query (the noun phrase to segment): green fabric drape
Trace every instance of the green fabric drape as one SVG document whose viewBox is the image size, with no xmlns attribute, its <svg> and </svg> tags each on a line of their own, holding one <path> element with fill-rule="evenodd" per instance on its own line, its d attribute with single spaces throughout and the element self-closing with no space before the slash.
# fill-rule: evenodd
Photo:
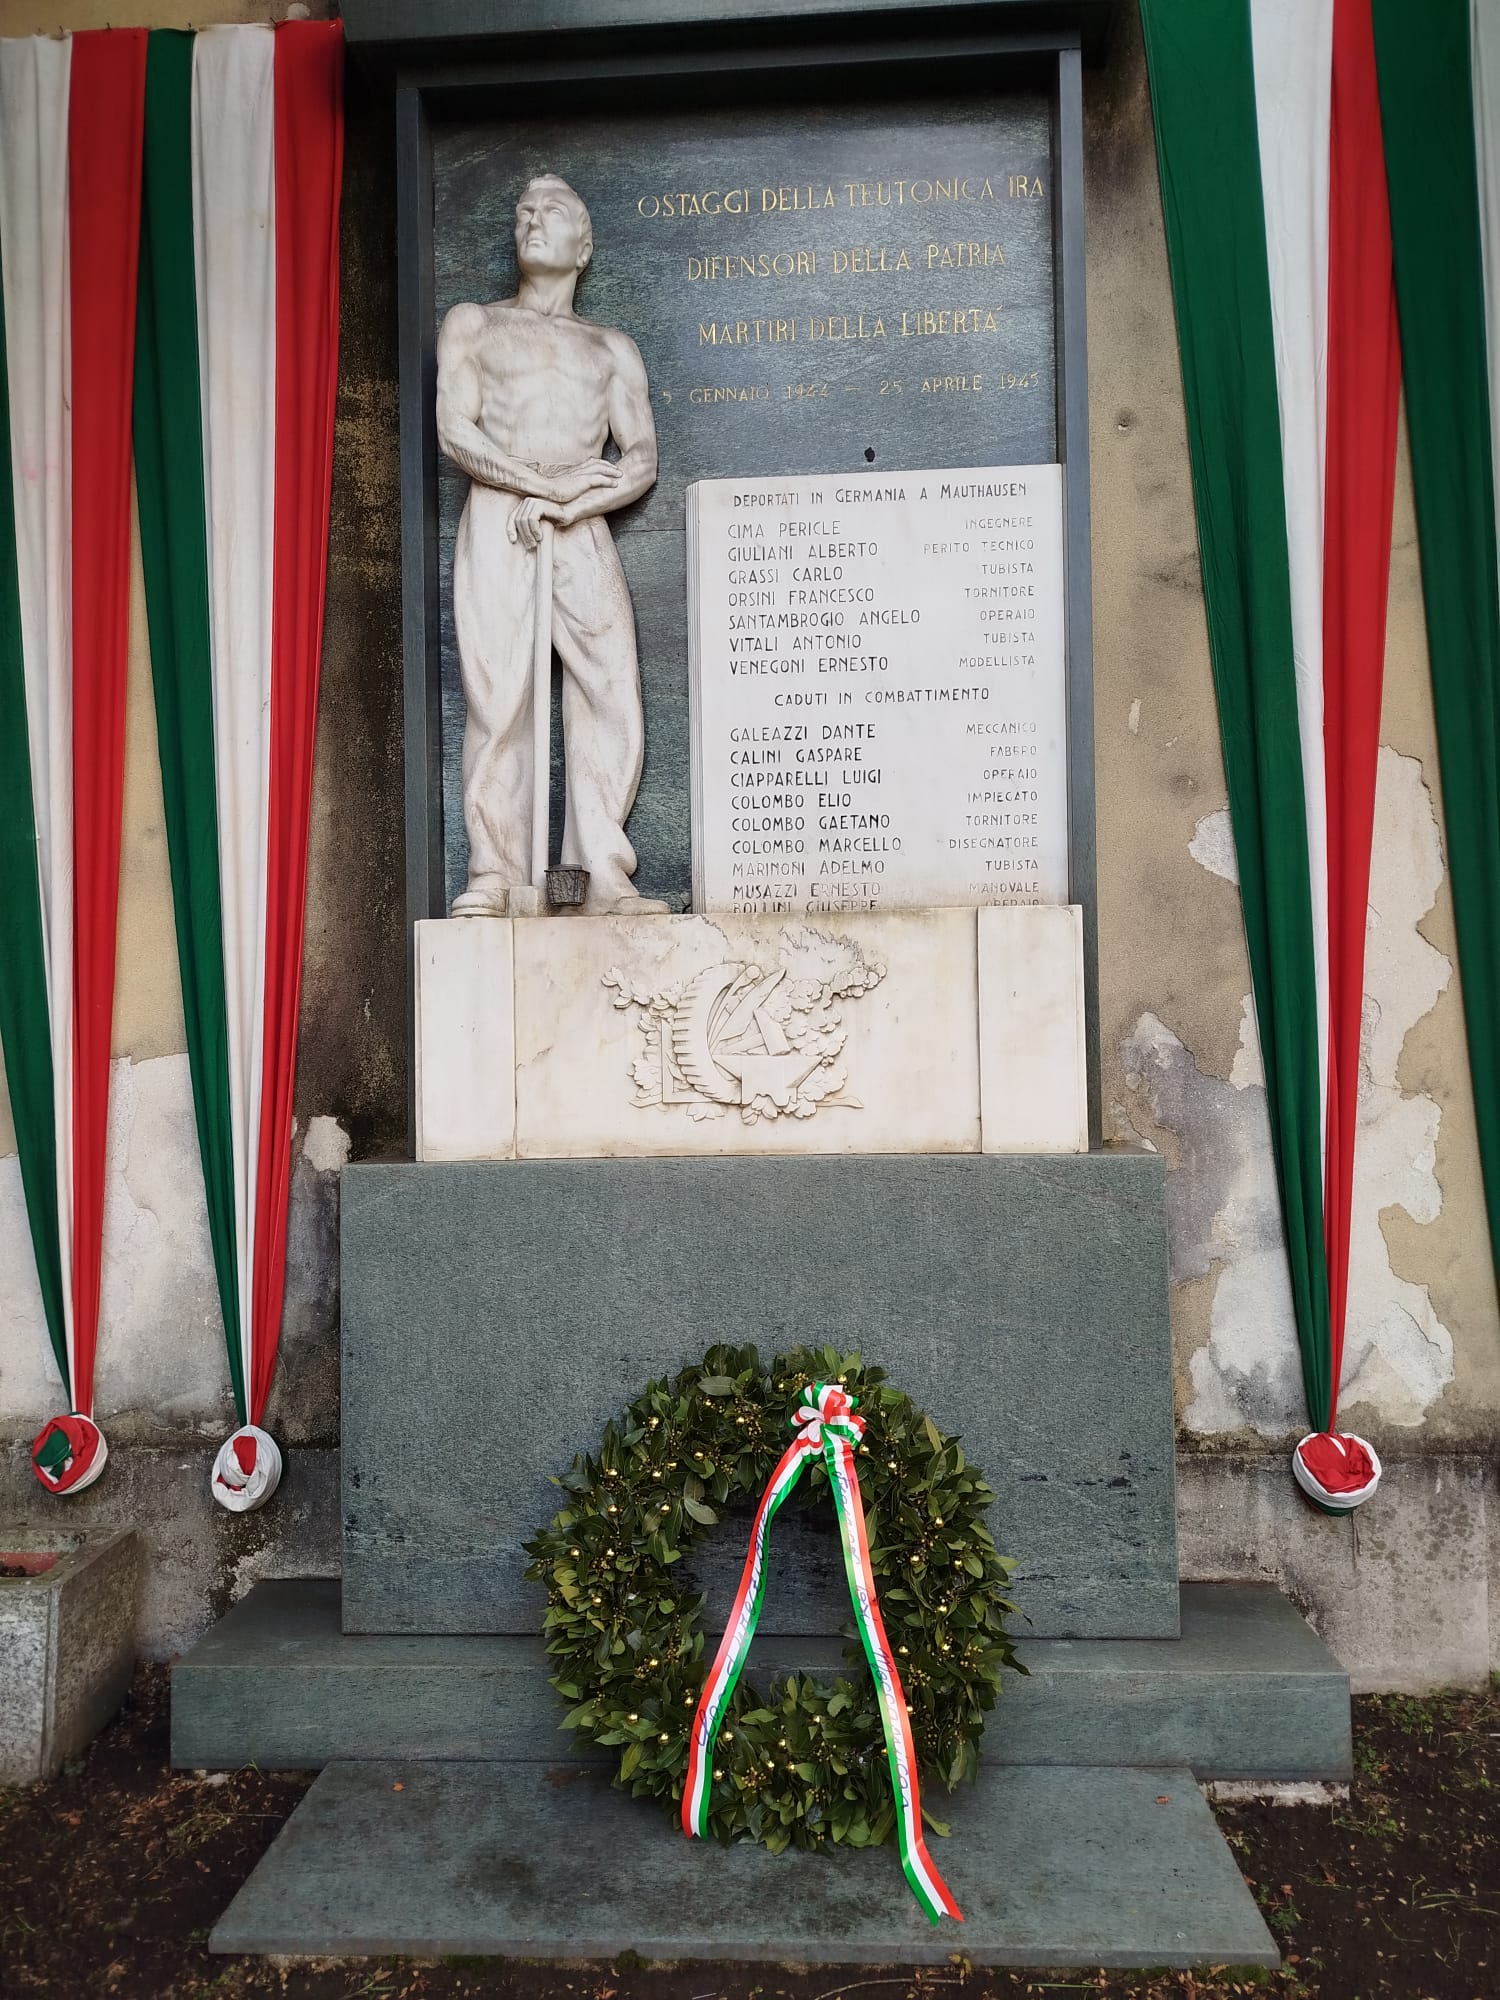
<svg viewBox="0 0 1500 2000">
<path fill-rule="evenodd" d="M 64 1279 L 60 1252 L 54 1093 L 33 791 L 30 763 L 17 558 L 4 316 L 0 309 L 0 1032 L 26 1206 L 49 1338 L 71 1405 L 72 1391 L 64 1317 Z"/>
<path fill-rule="evenodd" d="M 1500 700 L 1500 613 L 1483 280 L 1469 44 L 1469 0 L 1374 0 L 1373 11 L 1423 590 L 1463 999 L 1492 1253 L 1500 1269 Z"/>
<path fill-rule="evenodd" d="M 149 35 L 135 393 L 135 453 L 143 562 L 169 857 L 188 1049 L 212 1246 L 238 1421 L 248 1421 L 239 1322 L 211 677 L 207 545 L 192 196 L 191 125 L 194 34 L 160 29 Z"/>
<path fill-rule="evenodd" d="M 1283 467 L 1247 0 L 1141 0 L 1176 315 L 1210 646 L 1307 1405 L 1315 1427 L 1327 1427 L 1331 1395 L 1327 1266 L 1323 1239 L 1321 1097 L 1309 865 L 1293 652 Z"/>
</svg>

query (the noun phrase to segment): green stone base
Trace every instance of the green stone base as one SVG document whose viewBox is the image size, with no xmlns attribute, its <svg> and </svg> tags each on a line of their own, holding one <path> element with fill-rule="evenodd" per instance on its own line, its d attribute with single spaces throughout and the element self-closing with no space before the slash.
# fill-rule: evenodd
<svg viewBox="0 0 1500 2000">
<path fill-rule="evenodd" d="M 329 1765 L 211 1935 L 211 1951 L 299 1956 L 474 1955 L 586 1962 L 633 1951 L 648 1961 L 926 1964 L 962 1951 L 976 1966 L 1277 1966 L 1280 1956 L 1191 1775 L 1186 1769 L 997 1768 L 935 1808 L 952 1823 L 952 1838 L 931 1840 L 933 1856 L 966 1918 L 929 1925 L 904 1885 L 894 1847 L 828 1856 L 688 1841 L 660 1809 L 611 1789 L 604 1774 L 589 1767 L 386 1761 Z"/>
<path fill-rule="evenodd" d="M 578 1754 L 573 1739 L 558 1732 L 564 1706 L 547 1683 L 548 1665 L 540 1637 L 345 1635 L 339 1627 L 339 1584 L 331 1579 L 261 1583 L 173 1669 L 172 1761 L 185 1768 L 316 1768 L 345 1759 L 548 1761 Z M 985 1765 L 1188 1766 L 1200 1779 L 1344 1780 L 1351 1770 L 1348 1676 L 1280 1593 L 1266 1586 L 1184 1585 L 1181 1640 L 1022 1641 L 1028 1677 L 1009 1676 L 983 1739 Z M 763 1682 L 779 1670 L 838 1670 L 843 1657 L 841 1640 L 762 1637 L 751 1654 L 750 1677 Z"/>
<path fill-rule="evenodd" d="M 953 1433 L 996 1490 L 989 1523 L 1000 1550 L 1019 1559 L 1013 1594 L 1039 1638 L 1175 1638 L 1178 1628 L 1174 1434 L 1163 1160 L 1142 1153 L 1070 1156 L 596 1160 L 351 1166 L 341 1192 L 343 1621 L 355 1633 L 529 1634 L 539 1630 L 544 1594 L 524 1579 L 524 1544 L 558 1509 L 554 1478 L 653 1377 L 674 1374 L 719 1341 L 754 1342 L 766 1358 L 797 1344 L 857 1349 Z M 831 1514 L 820 1525 L 778 1520 L 762 1634 L 836 1631 L 847 1616 L 847 1592 Z M 725 1529 L 691 1555 L 712 1616 L 728 1614 L 744 1541 Z"/>
</svg>

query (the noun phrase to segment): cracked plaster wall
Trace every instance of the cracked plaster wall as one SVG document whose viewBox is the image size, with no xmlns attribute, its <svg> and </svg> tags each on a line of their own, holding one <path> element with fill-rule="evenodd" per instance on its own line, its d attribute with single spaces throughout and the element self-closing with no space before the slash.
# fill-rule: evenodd
<svg viewBox="0 0 1500 2000">
<path fill-rule="evenodd" d="M 1440 1109 L 1431 1095 L 1403 1091 L 1396 1075 L 1406 1035 L 1450 983 L 1452 964 L 1417 931 L 1443 878 L 1438 829 L 1417 761 L 1384 748 L 1380 755 L 1369 913 L 1342 1409 L 1347 1423 L 1415 1425 L 1453 1379 L 1453 1341 L 1433 1307 L 1429 1288 L 1396 1274 L 1379 1217 L 1397 1206 L 1414 1222 L 1430 1225 L 1441 1212 L 1442 1192 L 1434 1172 Z M 1119 1108 L 1145 1145 L 1167 1130 L 1191 1152 L 1168 1182 L 1172 1276 L 1178 1285 L 1214 1276 L 1208 1341 L 1188 1359 L 1192 1397 L 1182 1415 L 1189 1430 L 1207 1434 L 1253 1429 L 1275 1439 L 1301 1428 L 1303 1402 L 1290 1291 L 1270 1150 L 1264 1079 L 1251 997 L 1241 1000 L 1240 1043 L 1227 1081 L 1202 1073 L 1179 1038 L 1151 1012 L 1143 1015 L 1121 1050 L 1128 1100 Z M 1236 880 L 1227 810 L 1201 821 L 1190 850 L 1211 873 Z"/>
</svg>

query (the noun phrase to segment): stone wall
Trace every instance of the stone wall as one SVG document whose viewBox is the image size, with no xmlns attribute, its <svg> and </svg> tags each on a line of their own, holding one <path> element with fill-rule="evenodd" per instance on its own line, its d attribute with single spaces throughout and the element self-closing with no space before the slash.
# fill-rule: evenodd
<svg viewBox="0 0 1500 2000">
<path fill-rule="evenodd" d="M 1373 878 L 1344 1419 L 1374 1439 L 1390 1469 L 1380 1497 L 1358 1522 L 1326 1522 L 1303 1507 L 1284 1465 L 1301 1420 L 1300 1388 L 1208 658 L 1170 291 L 1139 27 L 1128 5 L 1106 68 L 1087 75 L 1086 132 L 1100 871 L 1101 1006 L 1105 1139 L 1158 1148 L 1168 1159 L 1184 1568 L 1189 1575 L 1277 1577 L 1332 1638 L 1360 1685 L 1412 1687 L 1480 1678 L 1500 1653 L 1494 1456 L 1500 1424 L 1500 1327 L 1481 1191 L 1453 934 L 1408 462 L 1401 447 Z M 153 1653 L 173 1652 L 257 1575 L 336 1569 L 338 1168 L 347 1160 L 401 1156 L 405 1122 L 399 545 L 391 117 L 353 68 L 349 80 L 334 517 L 313 816 L 287 1315 L 271 1424 L 291 1448 L 287 1486 L 267 1514 L 230 1522 L 207 1501 L 206 1463 L 232 1420 L 188 1089 L 139 568 L 133 602 L 123 863 L 99 1407 L 114 1449 L 107 1479 L 66 1509 L 70 1529 L 137 1520 L 153 1553 L 141 1642 Z M 21 1445 L 56 1403 L 3 1089 L 0 1093 L 0 1494 L 0 1521 L 62 1518 L 29 1481 Z M 9 34 L 147 18 L 156 26 L 264 17 L 276 8 L 147 0 L 133 10 L 98 0 L 9 0 Z"/>
</svg>

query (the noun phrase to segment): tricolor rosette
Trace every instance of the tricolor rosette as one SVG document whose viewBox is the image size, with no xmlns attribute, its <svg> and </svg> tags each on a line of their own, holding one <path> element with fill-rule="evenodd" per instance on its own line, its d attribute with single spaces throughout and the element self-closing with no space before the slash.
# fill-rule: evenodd
<svg viewBox="0 0 1500 2000">
<path fill-rule="evenodd" d="M 1349 1513 L 1374 1495 L 1382 1474 L 1382 1463 L 1371 1445 L 1351 1433 L 1321 1432 L 1306 1435 L 1292 1453 L 1292 1469 L 1299 1488 L 1320 1508 L 1329 1513 Z"/>
<path fill-rule="evenodd" d="M 55 1494 L 66 1495 L 80 1492 L 98 1480 L 107 1462 L 108 1448 L 102 1432 L 90 1417 L 74 1412 L 51 1420 L 34 1439 L 31 1449 L 32 1469 L 41 1484 Z"/>
<path fill-rule="evenodd" d="M 255 1511 L 267 1502 L 276 1491 L 282 1474 L 283 1462 L 279 1447 L 269 1433 L 255 1425 L 246 1425 L 234 1433 L 221 1447 L 215 1459 L 211 1482 L 213 1497 L 227 1512 L 242 1513 Z"/>
</svg>

